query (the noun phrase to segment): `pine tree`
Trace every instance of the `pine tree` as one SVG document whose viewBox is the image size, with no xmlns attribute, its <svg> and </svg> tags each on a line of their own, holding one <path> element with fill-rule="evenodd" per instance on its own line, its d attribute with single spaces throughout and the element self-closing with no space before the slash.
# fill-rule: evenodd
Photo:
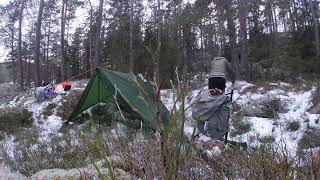
<svg viewBox="0 0 320 180">
<path fill-rule="evenodd" d="M 40 0 L 39 8 L 38 13 L 38 17 L 36 27 L 36 44 L 35 55 L 34 63 L 35 61 L 36 73 L 36 86 L 40 86 L 41 80 L 40 73 L 40 47 L 41 33 L 42 17 L 44 6 L 44 0 Z"/>
<path fill-rule="evenodd" d="M 23 90 L 24 86 L 24 76 L 23 65 L 22 48 L 22 28 L 23 14 L 25 6 L 26 0 L 22 0 L 20 4 L 19 14 L 19 18 L 18 23 L 19 21 L 18 34 L 18 50 L 19 68 L 19 81 L 20 89 Z"/>
</svg>

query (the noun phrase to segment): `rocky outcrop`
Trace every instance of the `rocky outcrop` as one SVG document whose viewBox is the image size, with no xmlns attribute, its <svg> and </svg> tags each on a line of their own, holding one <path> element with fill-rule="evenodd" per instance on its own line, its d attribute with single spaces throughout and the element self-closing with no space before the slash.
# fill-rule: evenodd
<svg viewBox="0 0 320 180">
<path fill-rule="evenodd" d="M 308 110 L 309 113 L 314 114 L 320 114 L 320 88 L 318 87 L 314 92 L 312 95 L 312 100 L 311 98 L 312 105 Z"/>
<path fill-rule="evenodd" d="M 252 117 L 271 118 L 271 119 L 276 117 L 277 113 L 284 113 L 288 111 L 289 110 L 285 108 L 285 102 L 284 102 L 277 98 L 273 97 L 267 97 L 263 96 L 263 97 L 250 101 L 247 105 L 240 110 L 244 116 Z"/>
</svg>

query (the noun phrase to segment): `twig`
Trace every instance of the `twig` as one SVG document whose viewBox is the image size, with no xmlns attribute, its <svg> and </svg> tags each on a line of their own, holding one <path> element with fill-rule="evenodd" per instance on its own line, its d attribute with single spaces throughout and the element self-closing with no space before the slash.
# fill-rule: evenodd
<svg viewBox="0 0 320 180">
<path fill-rule="evenodd" d="M 117 107 L 119 111 L 121 116 L 126 123 L 127 120 L 123 114 L 121 109 L 118 103 L 117 98 L 117 94 L 118 88 L 117 90 L 116 84 L 114 85 L 115 89 L 115 94 L 113 96 Z"/>
</svg>

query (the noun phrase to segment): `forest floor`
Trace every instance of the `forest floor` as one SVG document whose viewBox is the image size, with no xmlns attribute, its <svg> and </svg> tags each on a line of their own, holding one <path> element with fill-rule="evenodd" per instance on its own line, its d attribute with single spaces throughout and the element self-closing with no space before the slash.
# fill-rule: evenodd
<svg viewBox="0 0 320 180">
<path fill-rule="evenodd" d="M 52 158 L 57 158 L 59 150 L 55 149 L 57 143 L 64 147 L 62 144 L 69 144 L 66 148 L 71 149 L 79 147 L 79 132 L 72 130 L 67 138 L 63 137 L 59 130 L 77 101 L 77 99 L 86 86 L 87 80 L 73 82 L 72 90 L 64 94 L 61 85 L 57 85 L 58 96 L 54 99 L 39 103 L 36 102 L 34 94 L 35 89 L 31 89 L 24 93 L 17 93 L 11 90 L 15 86 L 12 84 L 0 84 L 0 94 L 5 94 L 0 100 L 0 107 L 5 113 L 5 109 L 20 108 L 26 109 L 31 115 L 32 123 L 27 127 L 21 126 L 11 131 L 0 130 L 0 179 L 26 179 L 28 175 L 32 179 L 42 178 L 51 179 L 58 177 L 65 178 L 76 178 L 80 177 L 79 168 L 89 172 L 90 177 L 97 178 L 98 173 L 93 166 L 87 163 L 82 164 L 78 167 L 72 166 L 59 166 L 59 163 L 50 163 L 50 161 L 40 160 L 25 164 L 22 162 L 24 158 L 33 158 L 39 155 L 39 152 L 46 154 Z M 234 85 L 233 108 L 230 124 L 230 128 L 229 139 L 242 142 L 247 142 L 249 149 L 253 150 L 257 147 L 264 143 L 272 143 L 282 148 L 286 148 L 290 153 L 294 154 L 300 150 L 306 150 L 310 151 L 317 150 L 320 145 L 318 138 L 320 134 L 320 123 L 319 125 L 320 114 L 315 114 L 309 113 L 309 109 L 314 105 L 314 96 L 316 96 L 317 88 L 316 84 L 304 82 L 300 84 L 291 84 L 280 82 L 257 84 L 253 84 L 242 81 L 239 81 Z M 161 91 L 162 100 L 168 109 L 172 109 L 174 104 L 173 97 L 173 90 L 169 89 Z M 196 89 L 190 89 L 186 101 L 190 106 L 201 91 L 207 88 L 204 84 Z M 188 121 L 185 127 L 185 134 L 189 137 L 192 133 L 192 107 L 186 113 Z M 20 156 L 25 153 L 25 149 L 32 149 L 28 153 L 35 153 L 34 156 Z M 209 149 L 207 153 L 212 154 L 220 153 L 220 149 Z M 119 177 L 131 177 L 119 168 Z M 199 138 L 207 142 L 211 139 L 204 136 Z M 229 83 L 226 92 L 231 91 Z"/>
</svg>

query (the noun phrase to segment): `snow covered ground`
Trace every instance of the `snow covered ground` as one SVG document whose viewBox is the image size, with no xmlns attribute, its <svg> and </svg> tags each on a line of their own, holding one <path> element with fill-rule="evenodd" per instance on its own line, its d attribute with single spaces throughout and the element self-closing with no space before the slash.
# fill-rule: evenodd
<svg viewBox="0 0 320 180">
<path fill-rule="evenodd" d="M 33 128 L 37 129 L 38 135 L 38 142 L 45 143 L 50 143 L 53 137 L 63 135 L 59 133 L 59 130 L 62 126 L 64 121 L 66 121 L 57 115 L 57 108 L 53 109 L 53 113 L 48 116 L 43 115 L 50 104 L 54 104 L 56 108 L 61 105 L 64 100 L 64 96 L 71 92 L 64 92 L 61 84 L 57 84 L 56 87 L 57 96 L 50 100 L 45 101 L 41 103 L 37 103 L 35 98 L 34 93 L 36 89 L 29 90 L 23 95 L 18 96 L 11 101 L 0 105 L 1 108 L 20 107 L 25 108 L 31 112 L 34 120 L 33 124 Z M 6 153 L 12 158 L 14 158 L 14 151 L 18 146 L 15 140 L 15 136 L 8 134 L 4 134 L 4 137 L 2 141 L 0 141 L 0 145 L 5 148 Z M 20 174 L 11 172 L 9 168 L 4 165 L 3 159 L 0 154 L 0 179 L 6 179 L 10 178 L 17 179 L 26 179 Z M 72 83 L 73 89 L 83 91 L 87 81 L 77 81 Z M 77 173 L 79 173 L 79 170 L 73 170 Z M 36 148 L 36 145 L 33 147 Z M 54 178 L 54 176 L 51 177 Z"/>
<path fill-rule="evenodd" d="M 298 147 L 298 143 L 307 129 L 311 127 L 318 128 L 320 127 L 318 123 L 320 116 L 319 114 L 311 114 L 307 112 L 312 104 L 311 101 L 312 95 L 316 88 L 315 87 L 303 88 L 308 90 L 300 90 L 295 88 L 290 84 L 281 82 L 277 83 L 271 83 L 266 87 L 257 87 L 253 84 L 241 81 L 240 81 L 235 84 L 234 89 L 233 102 L 240 106 L 241 109 L 245 109 L 254 106 L 261 105 L 260 103 L 269 99 L 275 99 L 281 101 L 281 106 L 285 106 L 286 110 L 282 112 L 277 112 L 277 116 L 270 118 L 263 117 L 245 116 L 241 117 L 243 121 L 251 126 L 249 131 L 232 137 L 229 135 L 228 139 L 236 141 L 245 142 L 250 146 L 256 146 L 261 144 L 260 140 L 266 138 L 272 138 L 275 144 L 286 147 L 290 152 L 294 154 Z M 172 109 L 174 104 L 173 98 L 174 94 L 172 90 L 162 90 L 162 100 L 168 109 Z M 207 88 L 205 85 L 203 88 L 191 91 L 188 95 L 187 100 L 187 107 L 191 105 L 201 91 Z M 293 122 L 297 122 L 300 126 L 297 130 L 292 131 L 288 130 L 288 125 Z M 191 122 L 186 125 L 186 134 L 192 134 Z M 186 112 L 187 117 L 191 119 L 191 107 Z M 226 90 L 227 93 L 231 91 L 231 84 L 229 83 Z M 232 125 L 233 120 L 231 118 L 231 132 L 234 128 Z M 179 102 L 175 107 L 179 107 Z"/>
<path fill-rule="evenodd" d="M 271 83 L 264 86 L 258 87 L 256 85 L 241 81 L 235 83 L 234 90 L 233 102 L 239 106 L 242 111 L 254 106 L 258 106 L 267 99 L 279 99 L 285 110 L 277 112 L 277 115 L 271 118 L 263 117 L 256 117 L 252 115 L 243 115 L 241 121 L 251 125 L 249 131 L 229 137 L 229 139 L 237 141 L 247 142 L 249 146 L 255 146 L 261 144 L 260 140 L 264 138 L 273 137 L 274 143 L 281 144 L 285 143 L 290 152 L 295 153 L 299 141 L 307 130 L 313 127 L 320 128 L 319 122 L 320 114 L 311 114 L 307 112 L 308 108 L 312 105 L 311 101 L 312 95 L 316 88 L 311 86 L 309 87 L 298 89 L 287 83 Z M 11 101 L 0 105 L 1 108 L 21 106 L 26 108 L 33 113 L 34 123 L 34 127 L 38 129 L 39 134 L 38 137 L 40 142 L 50 142 L 53 136 L 59 136 L 58 130 L 62 125 L 64 121 L 57 113 L 55 109 L 51 115 L 45 117 L 44 113 L 47 107 L 51 104 L 61 105 L 64 100 L 64 94 L 61 86 L 59 84 L 57 87 L 58 96 L 51 100 L 40 103 L 36 103 L 33 95 L 32 90 L 24 95 L 15 98 Z M 192 108 L 188 108 L 206 87 L 205 84 L 202 88 L 190 91 L 186 99 L 188 109 L 186 113 L 189 120 L 186 124 L 185 133 L 187 136 L 191 136 L 193 130 L 192 114 Z M 11 172 L 5 164 L 0 156 L 0 179 L 25 179 L 27 178 L 18 173 Z M 170 111 L 173 108 L 175 95 L 172 90 L 163 90 L 161 93 L 163 102 Z M 13 158 L 13 149 L 16 148 L 15 136 L 7 134 L 0 143 L 10 152 L 8 152 Z M 56 169 L 54 170 L 44 170 L 36 174 L 38 175 L 51 174 L 47 178 L 54 178 L 54 174 L 80 173 L 78 170 L 68 170 Z M 73 83 L 73 88 L 82 91 L 86 85 L 85 81 Z M 292 122 L 298 122 L 300 126 L 297 130 L 293 131 L 288 130 L 288 124 Z M 205 136 L 201 136 L 199 141 L 207 142 L 211 140 Z M 214 155 L 220 152 L 220 148 L 216 148 L 209 152 Z M 231 123 L 231 131 L 235 129 L 232 118 Z M 232 90 L 229 83 L 226 92 Z M 176 108 L 180 106 L 180 102 L 176 102 Z"/>
<path fill-rule="evenodd" d="M 312 114 L 308 113 L 308 110 L 312 104 L 311 102 L 312 94 L 315 90 L 315 87 L 310 87 L 310 90 L 304 91 L 303 90 L 293 91 L 293 87 L 289 84 L 283 83 L 269 84 L 273 86 L 272 90 L 264 91 L 264 87 L 258 88 L 257 92 L 253 93 L 249 92 L 242 94 L 244 87 L 249 87 L 253 85 L 244 83 L 242 85 L 236 88 L 237 90 L 234 96 L 234 101 L 240 105 L 241 107 L 245 107 L 253 101 L 269 98 L 279 99 L 284 105 L 288 109 L 284 112 L 277 112 L 278 116 L 272 118 L 250 117 L 244 117 L 252 126 L 251 130 L 248 132 L 231 139 L 245 141 L 249 144 L 259 144 L 258 140 L 262 138 L 269 137 L 274 137 L 277 144 L 285 144 L 287 149 L 292 153 L 295 153 L 298 147 L 298 143 L 307 129 L 307 127 L 313 127 L 318 128 L 320 125 L 316 123 L 320 116 L 319 114 Z M 291 132 L 288 128 L 288 125 L 293 122 L 297 122 L 301 126 L 296 130 Z M 257 138 L 251 138 L 253 137 L 259 137 Z"/>
</svg>

